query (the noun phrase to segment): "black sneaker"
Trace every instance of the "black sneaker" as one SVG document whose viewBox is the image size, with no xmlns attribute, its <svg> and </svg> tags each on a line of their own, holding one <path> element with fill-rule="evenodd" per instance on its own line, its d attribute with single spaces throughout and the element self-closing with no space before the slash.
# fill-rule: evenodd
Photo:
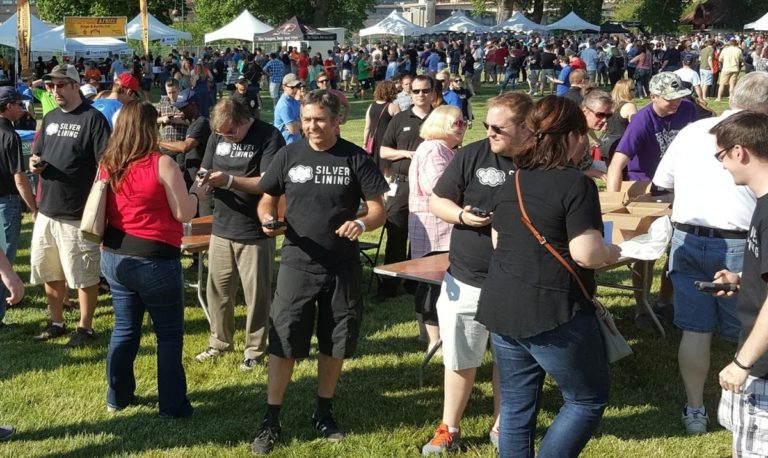
<svg viewBox="0 0 768 458">
<path fill-rule="evenodd" d="M 257 431 L 256 436 L 251 446 L 252 455 L 265 455 L 270 453 L 273 449 L 276 442 L 279 441 L 281 433 L 281 427 L 279 423 L 272 423 L 264 420 L 259 430 Z"/>
<path fill-rule="evenodd" d="M 264 360 L 263 357 L 259 357 L 255 358 L 245 358 L 239 367 L 243 371 L 251 371 L 262 364 Z"/>
<path fill-rule="evenodd" d="M 322 433 L 327 440 L 331 442 L 339 442 L 343 440 L 345 436 L 345 434 L 338 426 L 333 418 L 330 414 L 321 419 L 316 417 L 314 413 L 311 420 L 314 428 Z"/>
<path fill-rule="evenodd" d="M 76 348 L 84 345 L 89 340 L 95 339 L 95 334 L 93 330 L 89 330 L 81 327 L 77 327 L 75 331 L 72 332 L 70 336 L 70 340 L 67 342 L 66 347 L 71 348 Z"/>
<path fill-rule="evenodd" d="M 45 341 L 63 336 L 66 334 L 66 326 L 64 325 L 59 326 L 55 325 L 51 322 L 48 322 L 47 326 L 44 328 L 40 334 L 33 336 L 33 340 L 38 341 Z"/>
<path fill-rule="evenodd" d="M 0 425 L 0 441 L 3 441 L 8 439 L 13 436 L 15 432 L 15 428 L 13 426 L 7 425 Z"/>
</svg>

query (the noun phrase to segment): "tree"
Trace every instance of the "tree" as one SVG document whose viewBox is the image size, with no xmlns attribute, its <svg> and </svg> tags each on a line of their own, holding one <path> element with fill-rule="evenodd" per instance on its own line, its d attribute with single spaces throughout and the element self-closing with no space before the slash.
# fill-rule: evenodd
<svg viewBox="0 0 768 458">
<path fill-rule="evenodd" d="M 129 21 L 139 13 L 139 2 L 135 0 L 124 1 L 106 0 L 37 0 L 37 7 L 40 18 L 46 21 L 59 24 L 63 23 L 64 16 L 127 16 Z M 148 0 L 148 10 L 161 21 L 167 23 L 171 22 L 169 14 L 178 0 Z"/>
<path fill-rule="evenodd" d="M 691 0 L 619 0 L 617 7 L 614 11 L 613 19 L 620 20 L 636 20 L 641 22 L 644 26 L 657 33 L 668 32 L 676 32 L 683 12 Z"/>
<path fill-rule="evenodd" d="M 583 19 L 594 24 L 600 24 L 602 21 L 602 14 L 603 0 L 562 0 L 560 11 L 562 17 L 573 11 Z"/>
</svg>

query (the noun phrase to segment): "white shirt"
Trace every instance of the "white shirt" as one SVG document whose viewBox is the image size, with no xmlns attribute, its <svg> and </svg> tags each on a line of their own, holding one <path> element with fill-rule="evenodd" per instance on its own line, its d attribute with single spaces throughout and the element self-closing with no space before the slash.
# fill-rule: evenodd
<svg viewBox="0 0 768 458">
<path fill-rule="evenodd" d="M 683 67 L 673 72 L 680 77 L 683 82 L 687 82 L 694 86 L 699 86 L 701 83 L 699 73 L 695 71 L 688 67 Z"/>
<path fill-rule="evenodd" d="M 681 131 L 670 145 L 660 162 L 652 182 L 661 188 L 674 189 L 674 199 L 672 218 L 673 222 L 703 226 L 719 229 L 747 231 L 756 205 L 756 197 L 747 187 L 735 185 L 731 175 L 714 156 L 717 150 L 716 141 L 714 135 L 709 134 L 709 130 L 721 121 L 736 112 L 728 109 L 720 117 L 703 119 L 687 126 Z"/>
</svg>

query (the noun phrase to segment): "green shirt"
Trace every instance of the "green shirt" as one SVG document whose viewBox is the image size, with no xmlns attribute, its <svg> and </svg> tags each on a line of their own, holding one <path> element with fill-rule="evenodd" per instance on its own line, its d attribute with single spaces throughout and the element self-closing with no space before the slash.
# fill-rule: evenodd
<svg viewBox="0 0 768 458">
<path fill-rule="evenodd" d="M 370 78 L 369 70 L 370 68 L 368 63 L 366 59 L 360 58 L 357 63 L 357 76 L 359 81 L 361 81 Z"/>
<path fill-rule="evenodd" d="M 34 98 L 40 101 L 42 105 L 42 111 L 44 116 L 50 111 L 59 107 L 55 100 L 54 96 L 50 92 L 45 89 L 37 88 L 33 88 L 33 94 Z"/>
<path fill-rule="evenodd" d="M 714 53 L 714 48 L 708 46 L 701 49 L 700 54 L 700 69 L 707 70 L 711 70 L 711 67 L 709 63 L 709 59 L 713 57 Z"/>
</svg>

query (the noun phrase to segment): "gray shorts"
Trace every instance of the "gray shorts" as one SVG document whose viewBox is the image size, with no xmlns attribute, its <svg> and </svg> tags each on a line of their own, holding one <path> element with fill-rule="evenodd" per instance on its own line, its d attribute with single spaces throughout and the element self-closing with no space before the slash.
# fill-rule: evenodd
<svg viewBox="0 0 768 458">
<path fill-rule="evenodd" d="M 444 366 L 448 369 L 456 371 L 481 366 L 487 347 L 489 333 L 484 325 L 475 320 L 479 297 L 481 289 L 462 283 L 446 272 L 441 288 L 441 292 L 436 305 L 442 343 L 442 350 Z"/>
<path fill-rule="evenodd" d="M 736 457 L 755 458 L 768 456 L 768 380 L 748 376 L 742 393 L 736 394 L 730 391 L 723 390 L 718 410 L 718 419 L 720 424 L 733 433 L 733 450 Z"/>
</svg>

